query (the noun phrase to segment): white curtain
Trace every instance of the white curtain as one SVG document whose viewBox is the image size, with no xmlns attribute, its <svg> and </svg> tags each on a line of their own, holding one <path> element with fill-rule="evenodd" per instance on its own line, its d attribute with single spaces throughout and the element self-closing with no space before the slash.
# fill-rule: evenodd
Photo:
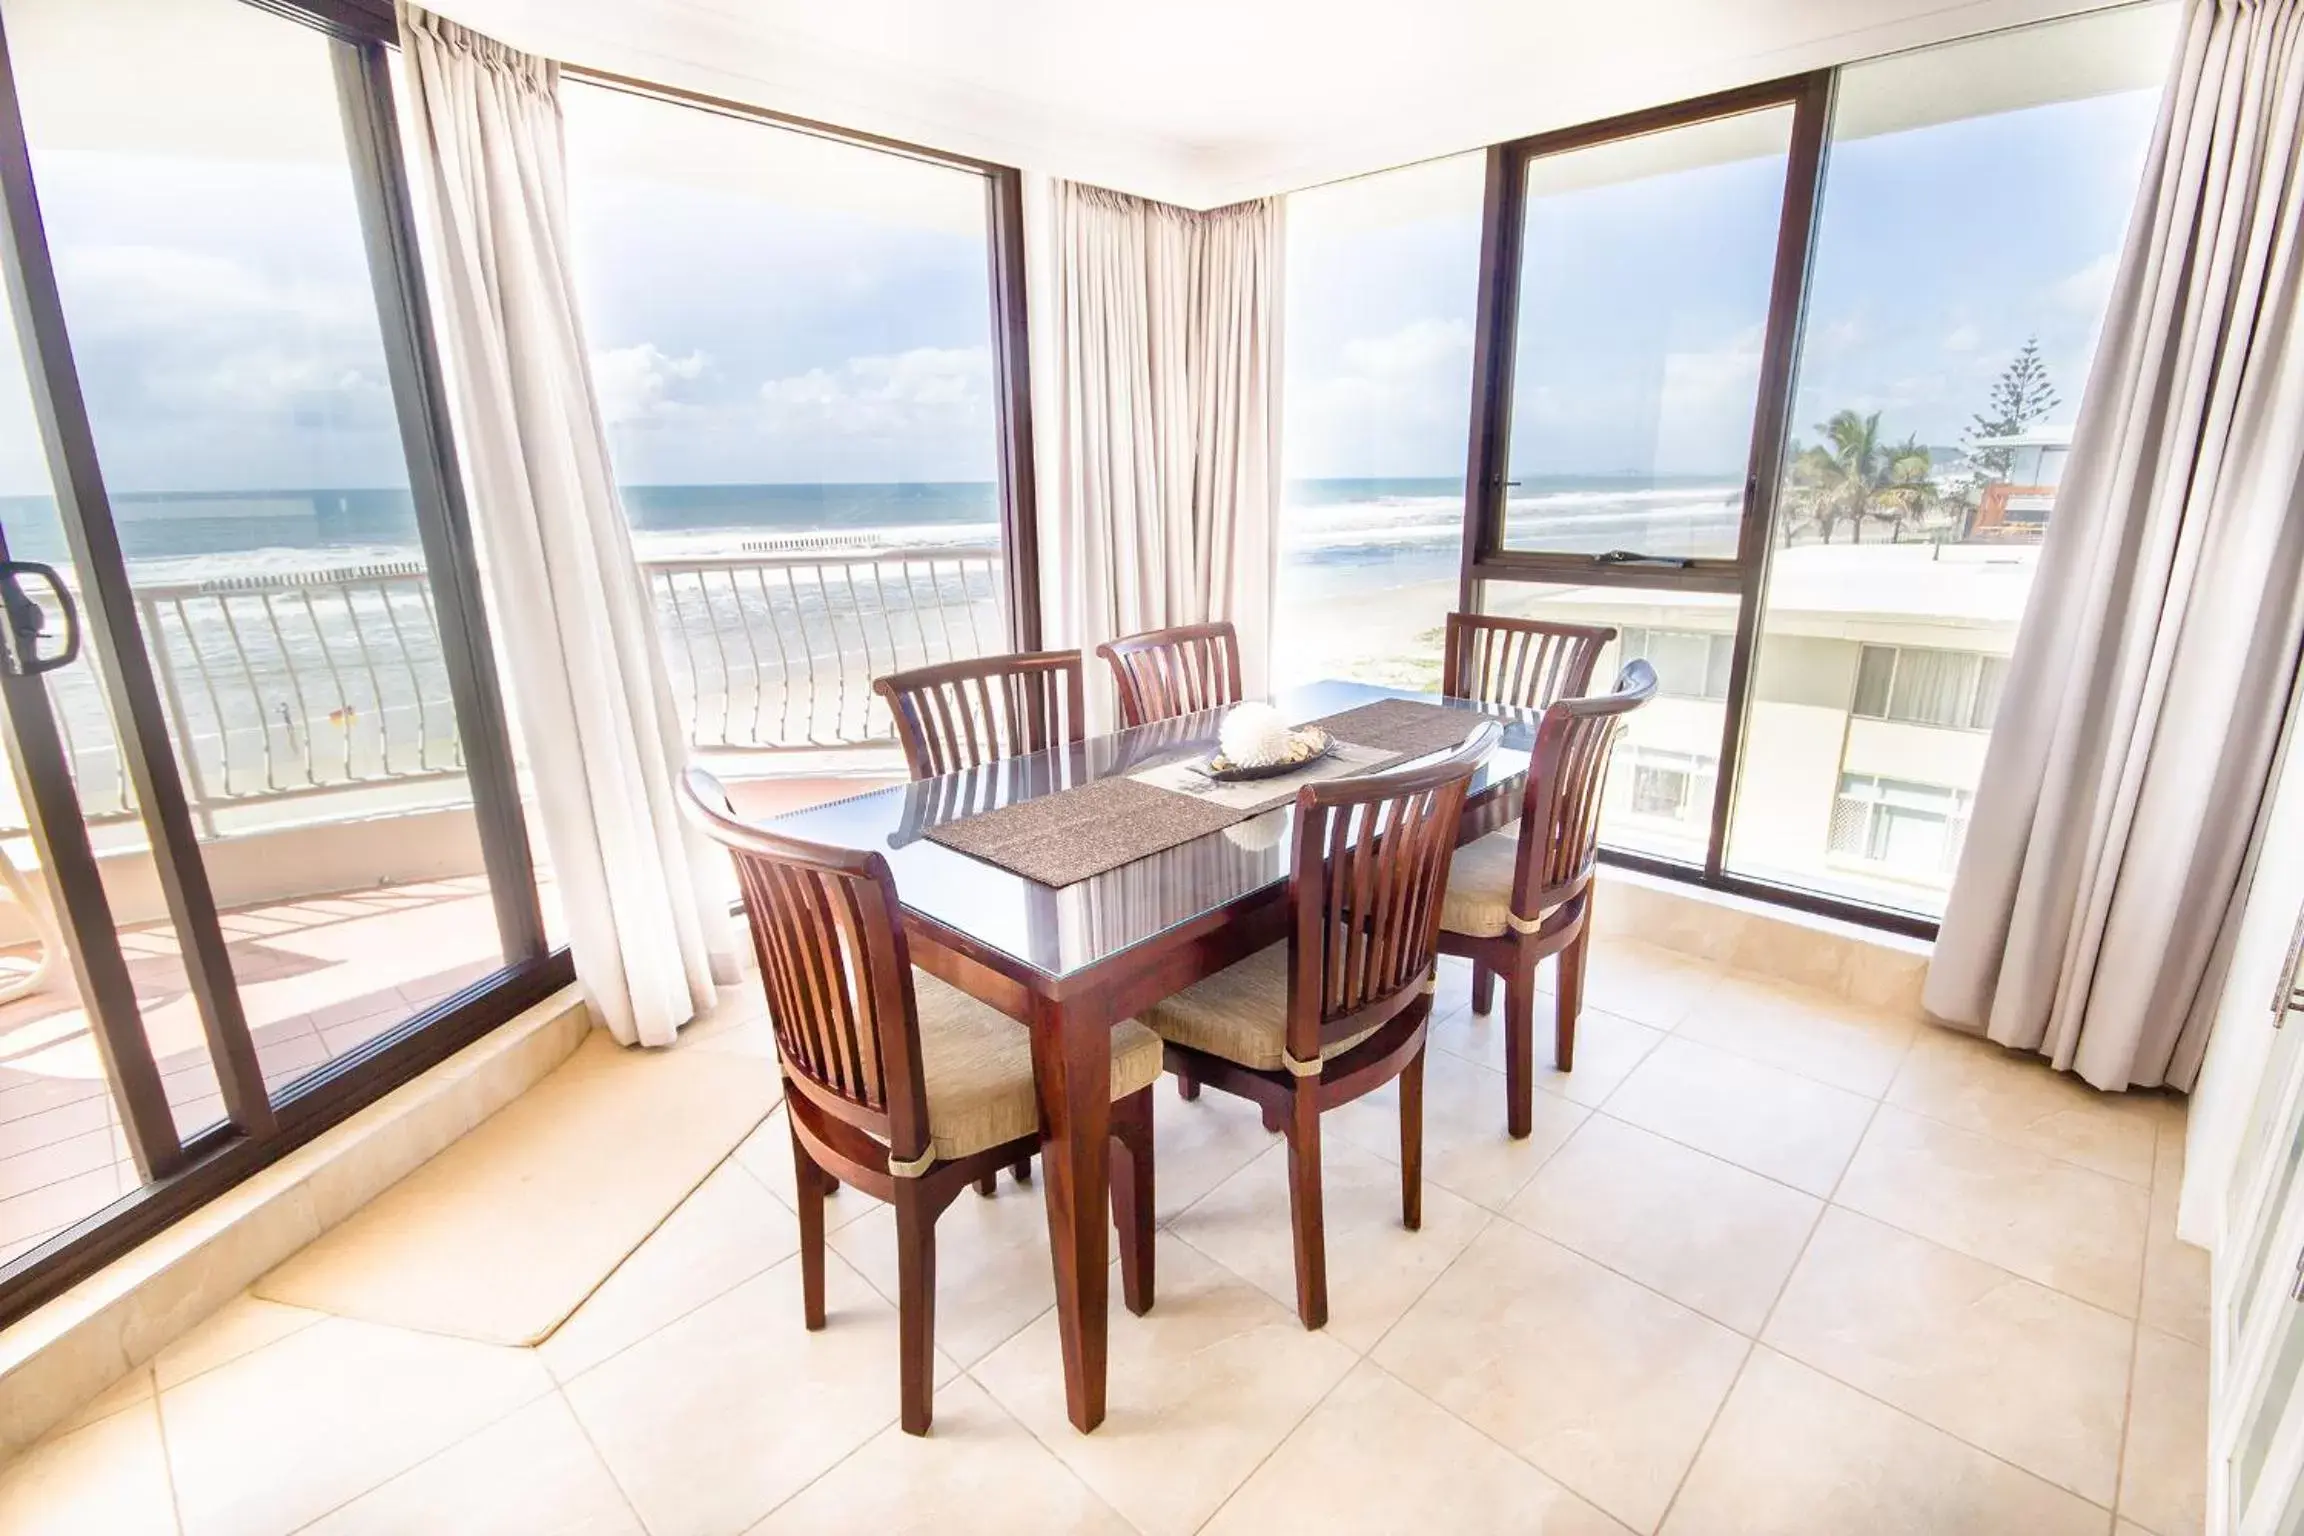
<svg viewBox="0 0 2304 1536">
<path fill-rule="evenodd" d="M 1036 241 L 1043 360 L 1036 372 L 1040 420 L 1055 427 L 1041 448 L 1042 581 L 1047 643 L 1089 650 L 1107 639 L 1154 628 L 1224 619 L 1240 631 L 1245 687 L 1263 693 L 1270 649 L 1278 517 L 1283 235 L 1282 203 L 1274 198 L 1201 212 L 1059 180 L 1031 205 L 1044 220 Z M 1108 681 L 1095 668 L 1092 711 L 1109 708 Z"/>
<path fill-rule="evenodd" d="M 460 426 L 459 446 L 494 597 L 493 611 L 579 980 L 593 1009 L 620 1042 L 662 1045 L 714 999 L 713 952 L 730 955 L 725 907 L 712 905 L 709 853 L 684 827 L 673 793 L 687 751 L 613 476 L 588 366 L 570 264 L 557 67 L 406 4 L 399 12 L 409 88 L 408 140 L 432 223 L 436 307 Z"/>
<path fill-rule="evenodd" d="M 1930 1012 L 2010 1046 L 2039 1050 L 2100 1088 L 2193 1083 L 2207 1042 L 2251 833 L 2263 802 L 2304 630 L 2304 171 L 2304 0 L 2193 0 L 2019 643 L 2011 665 L 1977 805 L 1924 994 Z"/>
</svg>

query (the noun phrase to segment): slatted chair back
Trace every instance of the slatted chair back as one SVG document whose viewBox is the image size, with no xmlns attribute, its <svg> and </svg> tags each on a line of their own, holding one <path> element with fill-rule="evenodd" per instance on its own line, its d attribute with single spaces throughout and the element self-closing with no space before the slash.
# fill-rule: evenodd
<svg viewBox="0 0 2304 1536">
<path fill-rule="evenodd" d="M 1243 696 L 1239 643 L 1234 626 L 1227 621 L 1159 629 L 1099 645 L 1097 653 L 1110 664 L 1117 690 L 1122 724 L 1126 728 L 1237 703 Z"/>
<path fill-rule="evenodd" d="M 737 819 L 718 781 L 693 767 L 683 777 L 683 805 L 691 820 L 729 851 L 741 888 L 778 1052 L 789 1083 L 813 1108 L 884 1143 L 892 1160 L 917 1160 L 928 1151 L 928 1125 L 912 973 L 894 882 L 881 854 L 824 846 L 768 832 Z"/>
<path fill-rule="evenodd" d="M 1318 1062 L 1325 1043 L 1346 1039 L 1388 1022 L 1422 996 L 1434 969 L 1441 910 L 1470 778 L 1501 737 L 1498 724 L 1483 721 L 1457 750 L 1433 764 L 1393 773 L 1311 784 L 1298 791 L 1294 814 L 1291 945 L 1287 1054 L 1299 1062 Z"/>
<path fill-rule="evenodd" d="M 1613 752 L 1628 715 L 1655 696 L 1657 676 L 1647 660 L 1635 660 L 1622 667 L 1614 690 L 1606 695 L 1565 699 L 1548 706 L 1539 723 L 1523 799 L 1520 841 L 1514 881 L 1513 911 L 1529 918 L 1550 910 L 1580 894 L 1590 882 L 1596 861 L 1601 808 Z"/>
<path fill-rule="evenodd" d="M 1074 650 L 998 655 L 936 665 L 880 677 L 873 688 L 887 703 L 911 776 L 917 781 L 1083 739 L 1085 725 L 1081 652 Z"/>
<path fill-rule="evenodd" d="M 1443 665 L 1444 696 L 1540 712 L 1561 698 L 1586 694 L 1601 651 L 1616 635 L 1614 628 L 1451 612 L 1446 619 Z"/>
</svg>

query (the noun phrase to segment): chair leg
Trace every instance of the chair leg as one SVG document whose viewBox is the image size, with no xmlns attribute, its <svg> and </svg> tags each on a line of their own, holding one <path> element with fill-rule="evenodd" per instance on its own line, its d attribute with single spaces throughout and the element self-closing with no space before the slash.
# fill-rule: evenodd
<svg viewBox="0 0 2304 1536">
<path fill-rule="evenodd" d="M 1491 1011 L 1493 1005 L 1496 977 L 1495 971 L 1483 962 L 1474 961 L 1471 994 L 1471 1007 L 1474 1014 L 1485 1015 Z"/>
<path fill-rule="evenodd" d="M 1270 1106 L 1262 1106 L 1260 1112 L 1264 1129 L 1270 1134 L 1282 1134 L 1289 1129 L 1290 1112 L 1285 1108 L 1277 1108 Z"/>
<path fill-rule="evenodd" d="M 1033 1173 L 1033 1164 L 1031 1156 L 1027 1155 L 1019 1159 L 1011 1166 L 1010 1171 L 1016 1183 L 1030 1185 Z"/>
<path fill-rule="evenodd" d="M 795 1131 L 792 1135 L 804 1309 L 804 1326 L 810 1331 L 825 1327 L 825 1230 L 823 1202 L 830 1179 L 817 1167 Z"/>
<path fill-rule="evenodd" d="M 1576 1027 L 1580 1012 L 1584 986 L 1586 951 L 1590 930 L 1588 925 L 1561 954 L 1557 983 L 1555 1037 L 1555 1053 L 1557 1069 L 1563 1072 L 1572 1072 Z"/>
<path fill-rule="evenodd" d="M 1200 1094 L 1200 1084 L 1186 1069 L 1177 1068 L 1172 1070 L 1176 1081 L 1178 1096 L 1185 1101 L 1196 1101 Z"/>
<path fill-rule="evenodd" d="M 1111 1205 L 1119 1242 L 1124 1302 L 1132 1314 L 1143 1315 L 1152 1308 L 1154 1293 L 1155 1208 L 1152 1103 L 1150 1086 L 1115 1102 L 1112 1113 L 1113 1160 L 1110 1172 Z"/>
<path fill-rule="evenodd" d="M 989 1198 L 995 1195 L 997 1190 L 997 1169 L 984 1174 L 975 1180 L 974 1187 L 980 1196 Z"/>
<path fill-rule="evenodd" d="M 924 1436 L 931 1425 L 934 1362 L 935 1258 L 935 1212 L 912 1179 L 898 1180 L 894 1207 L 897 1229 L 900 1349 L 900 1418 L 904 1433 Z"/>
<path fill-rule="evenodd" d="M 1532 1132 L 1532 1074 L 1534 977 L 1532 968 L 1517 968 L 1505 977 L 1507 1110 L 1509 1136 L 1526 1139 Z"/>
<path fill-rule="evenodd" d="M 1291 1208 L 1299 1315 L 1304 1326 L 1312 1331 L 1324 1327 L 1328 1315 L 1321 1166 L 1320 1122 L 1315 1078 L 1298 1079 L 1287 1123 Z"/>
<path fill-rule="evenodd" d="M 1402 1218 L 1404 1227 L 1411 1231 L 1421 1230 L 1421 1164 L 1423 1141 L 1423 1085 L 1426 1048 L 1420 1043 L 1414 1055 L 1405 1065 L 1399 1079 Z"/>
</svg>

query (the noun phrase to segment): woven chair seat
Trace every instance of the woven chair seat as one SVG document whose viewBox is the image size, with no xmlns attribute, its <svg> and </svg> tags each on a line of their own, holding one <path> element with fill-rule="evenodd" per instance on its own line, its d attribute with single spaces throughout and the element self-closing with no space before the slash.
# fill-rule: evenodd
<svg viewBox="0 0 2304 1536">
<path fill-rule="evenodd" d="M 1454 856 L 1441 914 L 1442 930 L 1473 937 L 1492 937 L 1504 934 L 1510 926 L 1512 884 L 1518 855 L 1520 823 L 1516 822 L 1459 848 Z"/>
<path fill-rule="evenodd" d="M 924 971 L 913 970 L 931 1151 L 939 1162 L 960 1158 L 1039 1131 L 1041 1123 L 1028 1030 L 1020 1023 Z M 1152 1085 L 1163 1071 L 1161 1039 L 1140 1024 L 1129 1020 L 1111 1030 L 1111 1091 L 1114 1101 Z"/>
<path fill-rule="evenodd" d="M 1256 1070 L 1277 1071 L 1283 1069 L 1289 987 L 1287 942 L 1277 943 L 1157 1003 L 1143 1014 L 1143 1022 L 1163 1039 Z M 1322 1060 L 1337 1056 L 1376 1032 L 1374 1027 L 1323 1046 Z"/>
</svg>

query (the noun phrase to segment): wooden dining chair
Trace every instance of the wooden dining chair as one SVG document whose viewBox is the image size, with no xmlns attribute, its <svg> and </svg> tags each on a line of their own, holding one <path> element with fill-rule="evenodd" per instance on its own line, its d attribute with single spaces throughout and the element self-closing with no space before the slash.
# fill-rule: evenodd
<svg viewBox="0 0 2304 1536">
<path fill-rule="evenodd" d="M 911 965 L 894 882 L 883 856 L 782 837 L 736 819 L 718 782 L 694 768 L 685 777 L 683 804 L 693 821 L 730 851 L 744 899 L 781 1068 L 793 1155 L 800 1232 L 805 1326 L 824 1327 L 824 1199 L 838 1181 L 894 1205 L 897 1238 L 901 1424 L 910 1434 L 925 1434 L 932 1416 L 936 1220 L 962 1188 L 1030 1154 L 1043 1132 L 1028 1030 L 1007 1016 Z M 1154 1196 L 1151 1089 L 1162 1071 L 1162 1042 L 1142 1025 L 1125 1021 L 1111 1031 L 1113 1214 L 1120 1235 L 1123 1299 L 1139 1315 L 1152 1305 Z"/>
<path fill-rule="evenodd" d="M 1073 650 L 994 655 L 940 664 L 879 677 L 872 687 L 887 704 L 912 779 L 926 779 L 1084 739 L 1085 726 L 1081 652 Z"/>
<path fill-rule="evenodd" d="M 1600 653 L 1618 632 L 1611 627 L 1574 625 L 1451 611 L 1446 618 L 1441 692 L 1448 697 L 1539 712 L 1561 698 L 1587 693 Z"/>
<path fill-rule="evenodd" d="M 1402 1221 L 1412 1231 L 1421 1225 L 1422 1076 L 1440 913 L 1469 779 L 1499 739 L 1500 727 L 1484 721 L 1458 750 L 1436 764 L 1395 773 L 1323 782 L 1299 789 L 1295 803 L 1290 937 L 1180 991 L 1145 1012 L 1142 1019 L 1166 1041 L 1166 1060 L 1192 1098 L 1202 1085 L 1247 1098 L 1262 1108 L 1267 1126 L 1286 1133 L 1299 1317 L 1309 1330 L 1323 1327 L 1328 1314 L 1321 1165 L 1320 1115 L 1399 1079 Z"/>
<path fill-rule="evenodd" d="M 1122 727 L 1132 728 L 1163 719 L 1200 712 L 1240 701 L 1243 695 L 1239 643 L 1234 626 L 1227 621 L 1155 630 L 1110 641 L 1097 647 L 1097 653 L 1110 664 L 1118 694 Z"/>
<path fill-rule="evenodd" d="M 886 701 L 912 780 L 930 779 L 1084 739 L 1085 721 L 1082 655 L 1078 650 L 995 655 L 929 666 L 876 678 L 873 689 Z M 1032 1166 L 1028 1155 L 1011 1169 L 1018 1182 L 1029 1182 Z M 996 1172 L 989 1172 L 979 1182 L 979 1192 L 990 1197 L 996 1189 Z"/>
<path fill-rule="evenodd" d="M 1561 957 L 1556 989 L 1555 1057 L 1558 1070 L 1571 1072 L 1589 936 L 1599 820 L 1612 754 L 1627 715 L 1654 696 L 1658 682 L 1648 662 L 1636 659 L 1623 667 L 1613 693 L 1562 699 L 1545 708 L 1538 725 L 1517 826 L 1480 838 L 1459 850 L 1440 916 L 1440 949 L 1473 961 L 1473 1012 L 1488 1013 L 1499 973 L 1505 978 L 1507 1121 L 1511 1137 L 1526 1138 L 1532 1127 L 1533 1011 L 1537 965 L 1550 955 Z"/>
</svg>

